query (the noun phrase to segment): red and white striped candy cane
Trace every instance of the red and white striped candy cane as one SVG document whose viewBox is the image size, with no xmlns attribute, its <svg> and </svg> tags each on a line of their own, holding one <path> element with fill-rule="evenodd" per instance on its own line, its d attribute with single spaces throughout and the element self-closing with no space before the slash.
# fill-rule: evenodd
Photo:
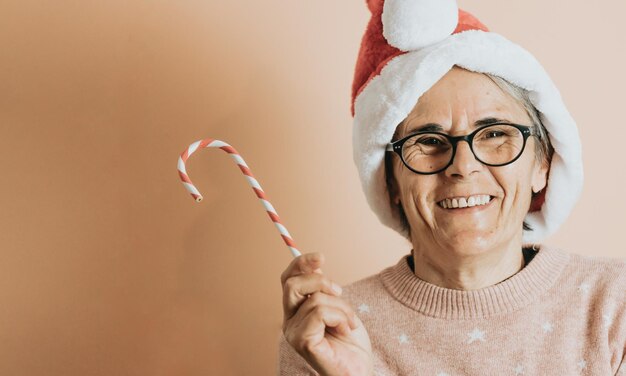
<svg viewBox="0 0 626 376">
<path fill-rule="evenodd" d="M 282 225 L 279 217 L 271 203 L 267 199 L 266 195 L 258 182 L 243 159 L 235 149 L 227 143 L 219 140 L 209 138 L 192 143 L 181 155 L 178 160 L 178 172 L 183 184 L 187 190 L 197 202 L 202 201 L 203 197 L 194 185 L 187 174 L 185 164 L 190 156 L 198 149 L 208 147 L 219 148 L 228 153 L 237 164 L 245 176 L 256 195 L 260 200 L 270 218 L 275 225 L 285 243 L 289 248 L 294 258 L 301 254 L 296 247 L 294 242 L 286 228 Z"/>
</svg>

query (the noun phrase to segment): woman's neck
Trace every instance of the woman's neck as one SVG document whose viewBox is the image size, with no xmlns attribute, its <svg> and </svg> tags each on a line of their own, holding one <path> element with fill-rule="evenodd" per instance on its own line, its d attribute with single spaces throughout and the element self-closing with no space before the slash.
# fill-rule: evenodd
<svg viewBox="0 0 626 376">
<path fill-rule="evenodd" d="M 431 252 L 424 249 L 414 248 L 412 252 L 414 264 L 414 272 L 420 279 L 441 287 L 459 290 L 475 290 L 496 284 L 514 275 L 524 267 L 524 257 L 520 245 L 511 245 L 505 248 L 476 254 L 466 254 L 460 257 L 458 253 L 444 252 Z"/>
</svg>

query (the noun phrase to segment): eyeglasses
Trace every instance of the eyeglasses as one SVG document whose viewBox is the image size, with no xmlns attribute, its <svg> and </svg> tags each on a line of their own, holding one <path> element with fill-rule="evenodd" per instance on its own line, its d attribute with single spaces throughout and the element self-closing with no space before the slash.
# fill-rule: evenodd
<svg viewBox="0 0 626 376">
<path fill-rule="evenodd" d="M 438 173 L 448 168 L 453 162 L 457 147 L 459 141 L 466 141 L 469 145 L 472 152 L 477 160 L 488 166 L 502 166 L 512 163 L 520 157 L 525 147 L 528 137 L 536 135 L 532 127 L 515 124 L 505 123 L 498 123 L 484 126 L 467 135 L 454 137 L 438 132 L 418 132 L 388 144 L 386 150 L 397 153 L 406 167 L 416 173 L 425 175 Z"/>
</svg>

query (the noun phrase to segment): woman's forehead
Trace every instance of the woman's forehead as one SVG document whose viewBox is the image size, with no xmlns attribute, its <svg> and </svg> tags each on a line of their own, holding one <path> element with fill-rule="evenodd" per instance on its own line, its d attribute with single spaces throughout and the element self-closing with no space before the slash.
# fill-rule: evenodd
<svg viewBox="0 0 626 376">
<path fill-rule="evenodd" d="M 494 118 L 512 122 L 526 122 L 530 120 L 523 104 L 504 91 L 485 74 L 472 72 L 459 68 L 453 68 L 432 87 L 421 96 L 412 110 L 400 126 L 404 129 L 400 132 L 407 133 L 427 123 L 434 123 L 439 124 L 445 129 L 470 127 L 475 122 L 487 118 Z"/>
</svg>

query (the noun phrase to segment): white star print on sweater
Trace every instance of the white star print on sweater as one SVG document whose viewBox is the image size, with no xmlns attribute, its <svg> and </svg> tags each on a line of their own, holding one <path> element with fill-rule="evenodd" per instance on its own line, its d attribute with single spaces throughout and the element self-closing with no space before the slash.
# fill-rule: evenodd
<svg viewBox="0 0 626 376">
<path fill-rule="evenodd" d="M 470 338 L 468 342 L 469 343 L 471 343 L 475 341 L 482 341 L 484 342 L 485 340 L 484 335 L 485 337 L 485 333 L 481 331 L 477 328 L 476 328 L 470 333 L 469 334 Z"/>
<path fill-rule="evenodd" d="M 409 267 L 405 256 L 396 264 L 375 275 L 368 277 L 344 287 L 342 298 L 352 305 L 367 329 L 372 343 L 376 375 L 527 375 L 612 375 L 626 376 L 626 366 L 623 362 L 626 344 L 626 261 L 606 258 L 596 258 L 572 254 L 543 245 L 530 263 L 515 275 L 495 285 L 472 291 L 452 290 L 433 285 L 418 278 Z M 318 375 L 281 337 L 280 342 L 279 375 Z"/>
<path fill-rule="evenodd" d="M 360 306 L 359 304 L 358 311 L 360 313 L 369 313 L 370 311 L 370 310 L 369 306 L 365 304 L 361 304 Z"/>
<path fill-rule="evenodd" d="M 399 342 L 400 344 L 404 344 L 409 343 L 409 339 L 407 335 L 406 334 L 402 334 L 397 338 L 399 338 Z"/>
<path fill-rule="evenodd" d="M 550 322 L 546 321 L 542 326 L 543 331 L 546 333 L 552 332 L 553 330 L 553 326 Z"/>
</svg>

